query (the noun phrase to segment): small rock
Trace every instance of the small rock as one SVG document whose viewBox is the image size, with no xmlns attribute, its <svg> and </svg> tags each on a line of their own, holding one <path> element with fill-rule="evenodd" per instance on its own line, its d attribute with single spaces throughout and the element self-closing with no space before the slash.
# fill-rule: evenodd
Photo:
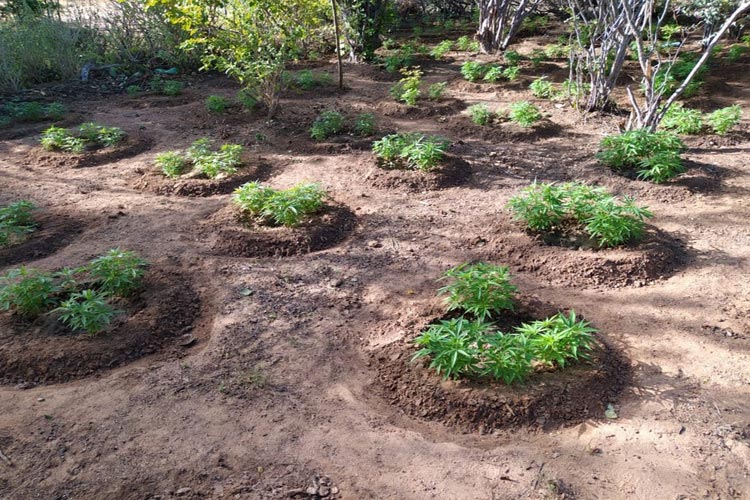
<svg viewBox="0 0 750 500">
<path fill-rule="evenodd" d="M 383 246 L 381 242 L 374 240 L 370 240 L 372 241 L 368 241 L 366 245 L 370 248 L 379 248 Z"/>
<path fill-rule="evenodd" d="M 191 493 L 192 489 L 191 488 L 183 487 L 184 488 L 180 488 L 176 491 L 176 495 L 179 496 L 184 496 L 190 493 Z"/>
<path fill-rule="evenodd" d="M 37 398 L 37 401 L 40 402 L 44 402 L 45 400 L 45 398 L 41 397 Z"/>
<path fill-rule="evenodd" d="M 195 344 L 197 340 L 196 337 L 191 334 L 186 334 L 180 337 L 178 342 L 180 346 L 185 347 L 189 347 Z"/>
</svg>

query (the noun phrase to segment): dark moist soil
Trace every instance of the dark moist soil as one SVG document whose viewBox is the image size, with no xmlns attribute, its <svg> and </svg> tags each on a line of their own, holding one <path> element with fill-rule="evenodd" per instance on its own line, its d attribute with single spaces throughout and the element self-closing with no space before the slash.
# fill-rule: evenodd
<svg viewBox="0 0 750 500">
<path fill-rule="evenodd" d="M 46 129 L 53 125 L 66 128 L 76 126 L 82 122 L 82 115 L 70 115 L 60 120 L 53 121 L 49 120 L 31 123 L 22 123 L 14 124 L 10 127 L 4 128 L 0 128 L 0 140 L 14 140 L 42 133 Z"/>
<path fill-rule="evenodd" d="M 181 337 L 179 342 L 191 345 L 198 340 L 192 331 L 193 323 L 201 311 L 201 301 L 184 274 L 156 269 L 147 271 L 142 292 L 134 299 L 116 304 L 116 308 L 125 311 L 116 317 L 110 329 L 98 335 L 74 334 L 51 314 L 29 321 L 10 313 L 0 314 L 0 384 L 21 384 L 27 387 L 36 385 L 63 382 L 89 376 L 156 352 L 171 343 L 178 349 L 186 349 L 177 345 L 175 339 Z M 188 342 L 180 336 L 193 335 L 194 339 Z"/>
<path fill-rule="evenodd" d="M 153 141 L 141 134 L 128 134 L 123 142 L 115 146 L 108 147 L 79 154 L 45 150 L 40 146 L 34 148 L 26 154 L 26 162 L 44 168 L 75 168 L 94 167 L 137 155 L 148 150 L 151 146 Z"/>
<path fill-rule="evenodd" d="M 452 115 L 461 111 L 467 107 L 466 101 L 450 98 L 444 98 L 438 101 L 432 101 L 420 102 L 419 105 L 411 106 L 391 100 L 385 100 L 380 102 L 375 109 L 384 116 L 404 118 L 423 118 L 439 116 L 447 116 Z"/>
<path fill-rule="evenodd" d="M 510 263 L 520 271 L 531 272 L 551 283 L 568 286 L 582 287 L 589 286 L 612 288 L 631 286 L 642 286 L 667 278 L 686 265 L 689 259 L 686 246 L 681 240 L 653 227 L 647 227 L 645 236 L 639 243 L 620 247 L 601 249 L 595 247 L 591 243 L 576 236 L 552 235 L 546 236 L 531 234 L 506 223 L 495 228 L 485 245 L 486 259 Z"/>
<path fill-rule="evenodd" d="M 204 226 L 211 248 L 212 254 L 236 257 L 282 257 L 299 255 L 326 249 L 342 242 L 357 226 L 356 216 L 349 208 L 340 204 L 328 203 L 323 210 L 296 228 L 274 227 L 255 225 L 250 222 L 243 222 L 239 213 L 234 207 L 227 207 L 212 215 Z"/>
<path fill-rule="evenodd" d="M 375 159 L 364 163 L 365 172 L 364 180 L 375 187 L 388 190 L 399 189 L 411 192 L 419 192 L 444 189 L 459 186 L 465 183 L 470 179 L 472 172 L 470 164 L 458 156 L 449 154 L 435 170 L 427 172 L 417 170 L 395 169 L 388 169 L 381 167 Z"/>
<path fill-rule="evenodd" d="M 81 221 L 55 213 L 44 212 L 35 216 L 37 227 L 34 232 L 30 233 L 19 243 L 0 249 L 0 268 L 42 258 L 48 256 L 72 242 L 83 230 L 84 226 Z"/>
<path fill-rule="evenodd" d="M 162 195 L 172 195 L 192 197 L 203 197 L 215 195 L 232 193 L 236 188 L 250 181 L 266 181 L 274 170 L 270 163 L 261 160 L 251 165 L 244 166 L 234 175 L 220 179 L 213 179 L 193 177 L 188 179 L 184 177 L 173 179 L 165 176 L 157 170 L 150 170 L 142 175 L 134 184 L 134 188 Z"/>
<path fill-rule="evenodd" d="M 410 335 L 375 352 L 373 356 L 378 373 L 375 389 L 389 401 L 413 417 L 440 422 L 458 431 L 488 433 L 496 429 L 524 426 L 551 428 L 579 423 L 588 419 L 603 419 L 608 404 L 616 402 L 621 391 L 631 383 L 631 370 L 629 362 L 600 335 L 596 336 L 599 344 L 590 361 L 579 363 L 554 372 L 537 372 L 524 383 L 510 386 L 490 380 L 445 380 L 429 367 L 429 359 L 410 361 L 417 350 L 411 341 L 430 324 L 450 316 L 446 315 L 417 325 Z M 515 311 L 504 316 L 497 326 L 503 331 L 508 331 L 524 322 L 547 317 L 557 312 L 552 306 L 528 297 L 522 297 Z"/>
</svg>

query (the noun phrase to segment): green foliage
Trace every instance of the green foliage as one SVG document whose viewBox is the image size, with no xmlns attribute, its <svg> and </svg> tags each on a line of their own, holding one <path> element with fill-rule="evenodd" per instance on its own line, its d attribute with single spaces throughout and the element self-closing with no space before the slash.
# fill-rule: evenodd
<svg viewBox="0 0 750 500">
<path fill-rule="evenodd" d="M 4 106 L 0 107 L 0 111 L 8 116 L 12 121 L 23 122 L 37 122 L 47 120 L 61 120 L 67 111 L 64 105 L 60 103 L 54 102 L 47 105 L 37 102 L 29 102 L 23 101 L 21 102 L 7 102 Z"/>
<path fill-rule="evenodd" d="M 601 188 L 595 188 L 586 184 L 570 183 L 560 185 L 535 182 L 520 194 L 510 199 L 508 205 L 513 212 L 516 219 L 524 222 L 528 229 L 541 232 L 582 230 L 595 240 L 600 247 L 611 247 L 635 241 L 643 236 L 645 225 L 644 220 L 653 216 L 647 208 L 637 206 L 633 198 L 625 197 L 619 200 Z"/>
<path fill-rule="evenodd" d="M 213 113 L 224 113 L 227 109 L 229 107 L 230 103 L 225 97 L 216 95 L 212 95 L 207 97 L 205 103 L 208 110 Z"/>
<path fill-rule="evenodd" d="M 36 227 L 32 213 L 35 208 L 34 204 L 26 200 L 22 200 L 0 208 L 0 248 L 16 243 L 18 239 L 33 231 Z"/>
<path fill-rule="evenodd" d="M 740 61 L 744 56 L 750 52 L 750 48 L 744 45 L 734 45 L 728 49 L 726 57 L 727 61 L 731 63 L 736 63 Z"/>
<path fill-rule="evenodd" d="M 483 80 L 488 82 L 495 83 L 505 78 L 504 69 L 500 66 L 493 65 L 486 68 L 486 72 L 484 73 Z"/>
<path fill-rule="evenodd" d="M 354 127 L 354 131 L 356 135 L 364 137 L 372 136 L 376 131 L 376 127 L 375 116 L 371 113 L 363 113 L 358 115 L 355 121 Z"/>
<path fill-rule="evenodd" d="M 468 36 L 465 35 L 456 40 L 456 46 L 457 50 L 467 52 L 479 52 L 480 46 L 478 41 L 472 39 Z"/>
<path fill-rule="evenodd" d="M 557 92 L 552 83 L 545 77 L 541 77 L 534 80 L 529 86 L 529 88 L 535 97 L 547 99 L 551 99 L 557 95 Z"/>
<path fill-rule="evenodd" d="M 237 101 L 245 108 L 249 110 L 253 109 L 257 106 L 258 102 L 258 98 L 251 90 L 247 89 L 242 89 L 236 93 L 236 97 Z"/>
<path fill-rule="evenodd" d="M 310 70 L 302 70 L 295 73 L 291 78 L 292 84 L 296 87 L 306 91 L 314 89 L 314 88 L 329 85 L 332 83 L 331 76 L 327 73 L 315 73 Z"/>
<path fill-rule="evenodd" d="M 471 82 L 476 82 L 482 79 L 486 72 L 486 67 L 482 63 L 475 61 L 466 61 L 461 67 L 460 71 L 465 79 Z"/>
<path fill-rule="evenodd" d="M 472 376 L 479 372 L 481 351 L 477 341 L 489 331 L 490 324 L 479 321 L 470 321 L 462 317 L 451 320 L 445 320 L 432 325 L 414 341 L 421 349 L 415 354 L 414 359 L 422 357 L 431 357 L 430 368 L 434 369 L 445 378 L 454 378 Z"/>
<path fill-rule="evenodd" d="M 509 50 L 504 52 L 503 56 L 506 63 L 511 66 L 517 66 L 523 57 L 516 51 Z"/>
<path fill-rule="evenodd" d="M 403 78 L 395 85 L 390 90 L 390 94 L 398 101 L 404 102 L 408 105 L 412 106 L 416 105 L 417 101 L 421 94 L 420 88 L 421 82 L 421 78 L 423 74 L 419 67 L 415 67 L 411 69 L 402 69 L 401 71 Z"/>
<path fill-rule="evenodd" d="M 169 151 L 167 152 L 161 153 L 156 156 L 155 161 L 156 166 L 163 172 L 166 177 L 175 178 L 185 173 L 188 166 L 188 162 L 179 151 Z"/>
<path fill-rule="evenodd" d="M 520 72 L 520 67 L 516 66 L 508 66 L 503 71 L 503 76 L 509 81 L 514 81 L 519 78 Z"/>
<path fill-rule="evenodd" d="M 657 92 L 669 94 L 675 91 L 697 64 L 698 58 L 694 53 L 683 53 L 673 64 L 664 64 L 660 66 L 654 79 L 654 87 Z M 694 96 L 698 92 L 709 69 L 709 65 L 705 63 L 685 89 L 683 93 L 684 98 Z"/>
<path fill-rule="evenodd" d="M 168 80 L 170 81 L 165 81 L 162 87 L 161 93 L 167 96 L 173 96 L 171 97 L 177 96 L 181 94 L 184 88 L 184 84 L 182 82 L 173 80 Z"/>
<path fill-rule="evenodd" d="M 477 125 L 485 126 L 490 124 L 494 116 L 494 114 L 489 109 L 486 104 L 475 104 L 468 108 L 472 122 Z"/>
<path fill-rule="evenodd" d="M 44 131 L 40 142 L 43 148 L 50 151 L 57 150 L 77 153 L 81 153 L 90 148 L 92 149 L 113 146 L 121 142 L 125 137 L 125 133 L 120 129 L 116 127 L 108 127 L 91 122 L 87 122 L 79 126 L 75 134 L 68 129 L 52 126 Z"/>
<path fill-rule="evenodd" d="M 452 280 L 449 284 L 439 289 L 438 294 L 447 295 L 446 302 L 449 311 L 458 310 L 471 315 L 481 321 L 494 317 L 503 310 L 512 310 L 514 298 L 518 288 L 512 284 L 509 268 L 481 262 L 474 264 L 462 264 L 447 271 L 443 275 L 442 280 Z"/>
<path fill-rule="evenodd" d="M 59 289 L 52 276 L 30 268 L 22 267 L 18 269 L 14 269 L 0 277 L 0 309 L 5 310 L 13 309 L 28 317 L 36 317 L 54 304 L 54 297 Z"/>
<path fill-rule="evenodd" d="M 414 49 L 410 46 L 404 46 L 395 52 L 385 57 L 384 64 L 386 71 L 394 73 L 411 66 L 414 64 Z"/>
<path fill-rule="evenodd" d="M 301 184 L 286 190 L 275 190 L 255 182 L 249 182 L 235 190 L 233 201 L 244 213 L 257 218 L 264 224 L 281 225 L 289 227 L 296 227 L 308 216 L 317 212 L 322 208 L 326 193 L 316 184 Z"/>
<path fill-rule="evenodd" d="M 547 57 L 543 49 L 534 49 L 529 57 L 530 62 L 531 61 L 534 68 L 538 68 L 541 64 L 541 63 L 545 61 Z"/>
<path fill-rule="evenodd" d="M 322 141 L 329 137 L 342 131 L 344 127 L 344 117 L 338 112 L 329 110 L 322 113 L 317 117 L 312 126 L 310 132 L 311 137 L 316 141 Z"/>
<path fill-rule="evenodd" d="M 108 327 L 117 312 L 107 301 L 107 294 L 91 289 L 87 289 L 77 293 L 73 293 L 69 298 L 60 304 L 56 311 L 60 313 L 60 320 L 73 331 L 84 331 L 92 335 L 97 334 Z"/>
<path fill-rule="evenodd" d="M 430 56 L 436 59 L 442 59 L 446 54 L 452 50 L 454 45 L 453 41 L 449 40 L 444 40 L 435 46 L 430 52 Z"/>
<path fill-rule="evenodd" d="M 601 150 L 596 157 L 605 165 L 620 171 L 635 171 L 639 178 L 659 183 L 663 182 L 681 173 L 685 170 L 679 154 L 684 150 L 684 143 L 674 134 L 664 131 L 651 132 L 646 129 L 639 129 L 625 132 L 621 134 L 605 137 L 600 144 Z"/>
<path fill-rule="evenodd" d="M 722 108 L 715 111 L 708 115 L 707 119 L 714 132 L 720 135 L 724 135 L 740 122 L 742 113 L 739 105 L 734 105 L 728 107 Z"/>
<path fill-rule="evenodd" d="M 510 110 L 508 115 L 511 121 L 523 127 L 530 127 L 539 121 L 542 117 L 541 113 L 535 105 L 527 101 L 522 101 L 520 102 L 514 103 L 510 106 Z"/>
<path fill-rule="evenodd" d="M 132 96 L 138 95 L 141 91 L 142 90 L 140 86 L 138 85 L 132 84 L 134 85 L 128 85 L 125 90 L 126 90 L 126 94 Z"/>
<path fill-rule="evenodd" d="M 550 318 L 522 325 L 515 330 L 517 334 L 526 338 L 526 346 L 532 354 L 532 358 L 542 363 L 555 367 L 564 368 L 569 362 L 581 359 L 589 360 L 589 353 L 594 345 L 593 333 L 597 332 L 584 321 L 578 321 L 575 312 L 571 311 L 568 316 L 559 313 Z"/>
<path fill-rule="evenodd" d="M 140 287 L 147 263 L 134 252 L 130 251 L 124 251 L 118 248 L 110 250 L 105 254 L 91 261 L 87 269 L 88 273 L 98 286 L 100 291 L 106 294 L 123 297 L 129 296 Z"/>
<path fill-rule="evenodd" d="M 680 103 L 675 103 L 670 107 L 660 123 L 661 128 L 667 130 L 671 130 L 680 134 L 699 134 L 703 128 L 703 116 L 700 110 L 687 108 Z"/>
<path fill-rule="evenodd" d="M 448 82 L 437 82 L 430 85 L 428 89 L 428 93 L 429 99 L 437 101 L 441 99 L 447 87 Z"/>
<path fill-rule="evenodd" d="M 401 133 L 385 136 L 381 140 L 373 142 L 373 151 L 383 165 L 389 168 L 404 168 L 425 171 L 433 170 L 444 157 L 449 142 L 441 137 L 433 136 L 417 133 Z"/>
<path fill-rule="evenodd" d="M 49 151 L 59 150 L 68 152 L 81 153 L 85 150 L 86 144 L 84 140 L 75 136 L 68 130 L 64 128 L 52 126 L 44 131 L 40 142 L 43 148 Z"/>
<path fill-rule="evenodd" d="M 79 136 L 85 143 L 96 146 L 110 147 L 119 143 L 125 138 L 125 134 L 120 128 L 104 126 L 93 122 L 88 122 L 81 125 L 78 130 Z"/>
<path fill-rule="evenodd" d="M 230 176 L 237 172 L 237 168 L 242 164 L 241 157 L 244 148 L 238 144 L 222 144 L 218 151 L 196 157 L 193 160 L 195 168 L 201 173 L 207 177 L 213 179 L 222 176 Z"/>
<path fill-rule="evenodd" d="M 543 50 L 546 57 L 550 59 L 559 59 L 568 57 L 570 48 L 567 45 L 559 43 L 553 43 L 545 46 Z"/>
</svg>

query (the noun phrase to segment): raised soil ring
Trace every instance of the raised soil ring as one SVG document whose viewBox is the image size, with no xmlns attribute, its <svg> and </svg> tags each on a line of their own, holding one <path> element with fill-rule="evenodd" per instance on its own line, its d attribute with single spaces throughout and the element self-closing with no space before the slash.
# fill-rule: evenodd
<svg viewBox="0 0 750 500">
<path fill-rule="evenodd" d="M 227 207 L 214 214 L 205 225 L 211 232 L 208 236 L 212 254 L 236 257 L 282 257 L 299 255 L 322 250 L 335 246 L 347 238 L 357 225 L 356 216 L 349 208 L 337 203 L 328 203 L 321 212 L 295 228 L 259 226 L 244 224 L 238 211 L 233 207 Z"/>
<path fill-rule="evenodd" d="M 592 355 L 591 361 L 569 366 L 563 370 L 535 373 L 523 384 L 509 385 L 487 380 L 445 380 L 429 367 L 429 360 L 410 361 L 417 350 L 412 341 L 427 325 L 444 317 L 421 322 L 403 339 L 388 345 L 372 354 L 378 369 L 376 392 L 412 417 L 440 422 L 457 431 L 488 433 L 494 430 L 525 426 L 549 428 L 576 424 L 586 420 L 603 418 L 608 404 L 616 401 L 622 391 L 632 381 L 630 364 L 598 334 L 599 346 Z M 549 305 L 523 296 L 515 311 L 504 318 L 501 330 L 507 331 L 523 322 L 550 316 L 558 311 Z"/>
<path fill-rule="evenodd" d="M 236 174 L 222 179 L 195 178 L 182 178 L 172 179 L 165 176 L 157 170 L 150 170 L 141 176 L 133 186 L 137 189 L 163 195 L 171 195 L 193 197 L 205 197 L 214 195 L 231 193 L 240 186 L 251 181 L 264 181 L 270 176 L 272 169 L 270 164 L 263 162 L 240 168 Z"/>
<path fill-rule="evenodd" d="M 123 142 L 115 146 L 85 152 L 80 154 L 45 150 L 39 146 L 32 149 L 27 155 L 27 162 L 33 166 L 57 168 L 75 168 L 94 167 L 137 155 L 151 148 L 152 141 L 140 134 L 127 136 Z"/>
<path fill-rule="evenodd" d="M 551 283 L 567 286 L 589 286 L 609 288 L 619 288 L 629 286 L 643 286 L 670 276 L 687 263 L 688 257 L 684 242 L 652 227 L 648 227 L 644 239 L 637 244 L 609 249 L 603 249 L 562 246 L 539 236 L 532 236 L 516 228 L 504 226 L 495 230 L 483 252 L 487 259 L 498 260 L 511 264 L 518 271 L 531 272 Z"/>
<path fill-rule="evenodd" d="M 39 216 L 35 217 L 38 226 L 35 231 L 27 235 L 23 241 L 7 247 L 0 248 L 0 268 L 42 258 L 48 256 L 72 242 L 77 235 L 83 231 L 83 226 L 81 222 L 67 216 L 51 213 L 42 212 Z"/>
<path fill-rule="evenodd" d="M 472 174 L 471 165 L 456 155 L 448 154 L 438 167 L 434 171 L 425 172 L 417 170 L 395 169 L 386 169 L 379 166 L 376 161 L 368 162 L 369 170 L 365 176 L 365 180 L 375 187 L 388 190 L 399 189 L 409 192 L 418 192 L 444 189 L 459 186 L 467 182 Z"/>
<path fill-rule="evenodd" d="M 386 116 L 405 117 L 414 119 L 453 115 L 465 109 L 468 105 L 463 101 L 452 98 L 444 98 L 439 101 L 422 103 L 417 106 L 410 106 L 399 102 L 391 101 L 382 101 L 375 107 L 379 112 Z"/>
<path fill-rule="evenodd" d="M 56 319 L 48 316 L 30 322 L 10 313 L 0 314 L 0 384 L 22 384 L 26 386 L 64 382 L 96 374 L 159 351 L 170 345 L 179 350 L 177 338 L 190 332 L 201 311 L 201 300 L 183 274 L 151 268 L 146 274 L 140 296 L 115 306 L 124 312 L 116 317 L 110 329 L 94 337 L 85 333 L 73 334 Z"/>
</svg>

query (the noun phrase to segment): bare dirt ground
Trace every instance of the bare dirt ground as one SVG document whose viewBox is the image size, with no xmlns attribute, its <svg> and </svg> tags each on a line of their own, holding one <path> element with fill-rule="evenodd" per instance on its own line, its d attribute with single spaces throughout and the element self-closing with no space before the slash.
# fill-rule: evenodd
<svg viewBox="0 0 750 500">
<path fill-rule="evenodd" d="M 0 142 L 0 204 L 23 198 L 34 200 L 44 213 L 76 221 L 63 245 L 52 245 L 48 256 L 30 252 L 24 263 L 47 270 L 77 264 L 116 246 L 139 251 L 157 271 L 178 274 L 199 297 L 190 345 L 175 344 L 129 364 L 58 384 L 13 383 L 0 389 L 0 499 L 215 498 L 466 499 L 572 498 L 591 499 L 720 499 L 750 497 L 750 264 L 750 136 L 747 121 L 730 138 L 688 138 L 691 172 L 662 186 L 618 177 L 597 164 L 593 156 L 602 135 L 616 130 L 613 119 L 581 115 L 529 95 L 530 68 L 519 83 L 478 86 L 461 81 L 456 62 L 425 66 L 427 82 L 449 80 L 450 106 L 421 102 L 418 113 L 392 103 L 387 93 L 393 78 L 368 67 L 347 67 L 348 90 L 286 94 L 277 119 L 237 110 L 217 118 L 206 113 L 202 99 L 211 94 L 233 95 L 236 86 L 219 77 L 197 79 L 179 98 L 110 96 L 65 101 L 82 118 L 121 127 L 148 147 L 79 168 L 45 158 L 36 147 L 39 128 Z M 539 415 L 516 426 L 481 426 L 434 411 L 434 397 L 403 404 L 404 395 L 392 392 L 383 368 L 400 358 L 383 354 L 412 339 L 420 325 L 442 314 L 435 280 L 448 267 L 477 258 L 510 265 L 524 294 L 553 308 L 573 308 L 599 329 L 623 361 L 628 383 L 564 422 Z M 182 147 L 203 136 L 246 145 L 253 162 L 270 166 L 263 180 L 277 188 L 315 180 L 356 217 L 356 223 L 328 249 L 280 257 L 231 257 L 214 250 L 230 195 L 194 197 L 162 194 L 139 186 L 158 152 Z M 655 252 L 641 248 L 599 252 L 544 246 L 513 224 L 504 202 L 535 179 L 546 181 L 580 180 L 599 183 L 616 193 L 633 195 L 654 211 Z M 455 142 L 450 153 L 465 162 L 472 175 L 448 185 L 396 182 L 376 176 L 369 147 L 346 137 L 315 145 L 306 132 L 320 109 L 375 112 L 381 131 L 412 130 L 442 134 Z M 487 131 L 471 124 L 462 109 L 478 101 L 501 107 L 521 98 L 532 99 L 549 114 L 550 126 L 530 132 L 505 123 Z M 750 98 L 746 79 L 721 77 L 709 84 L 699 101 L 708 109 L 738 101 L 747 110 Z M 477 396 L 469 386 L 431 381 L 436 390 Z M 606 404 L 613 404 L 617 419 L 604 418 Z M 4 271 L 20 262 L 0 261 Z M 404 373 L 412 369 L 402 354 Z"/>
</svg>

